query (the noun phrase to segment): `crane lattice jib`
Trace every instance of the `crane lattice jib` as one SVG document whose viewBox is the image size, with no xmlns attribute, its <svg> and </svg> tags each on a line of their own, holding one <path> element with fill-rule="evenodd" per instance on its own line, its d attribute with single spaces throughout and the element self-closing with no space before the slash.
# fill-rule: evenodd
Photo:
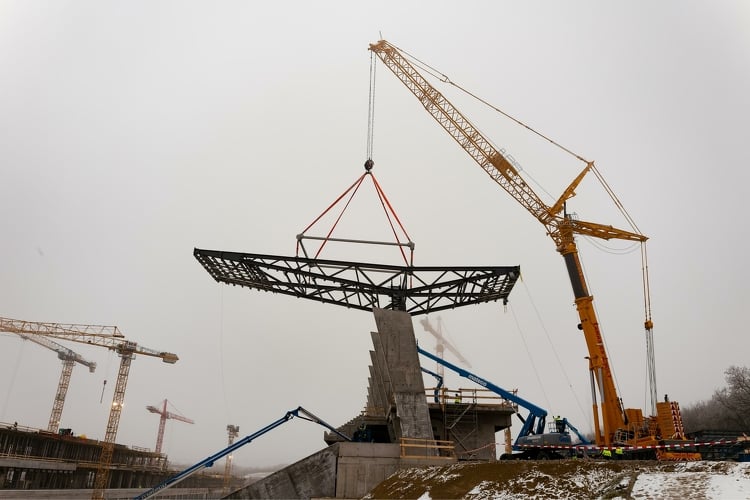
<svg viewBox="0 0 750 500">
<path fill-rule="evenodd" d="M 0 331 L 16 333 L 40 335 L 90 345 L 105 347 L 116 352 L 121 356 L 125 355 L 140 354 L 160 358 L 166 363 L 175 363 L 179 359 L 176 354 L 168 352 L 156 350 L 141 346 L 134 342 L 126 340 L 118 327 L 114 326 L 53 323 L 45 322 L 35 322 L 5 318 L 0 318 Z"/>
<path fill-rule="evenodd" d="M 66 324 L 46 322 L 35 322 L 5 318 L 0 318 L 0 327 L 5 331 L 19 331 L 29 333 L 44 334 L 58 334 L 67 333 L 74 336 L 75 335 L 111 338 L 124 338 L 124 336 L 116 326 L 73 324 Z"/>
<path fill-rule="evenodd" d="M 523 179 L 515 168 L 500 151 L 495 148 L 448 99 L 435 89 L 399 51 L 384 39 L 374 44 L 370 44 L 370 48 L 408 89 L 414 94 L 424 107 L 492 179 L 504 189 L 543 225 L 560 250 L 564 248 L 567 239 L 574 233 L 605 239 L 620 239 L 632 241 L 646 241 L 646 236 L 600 224 L 563 218 L 558 213 L 561 206 L 557 203 L 554 210 L 545 204 Z M 567 236 L 565 228 L 570 231 Z"/>
<path fill-rule="evenodd" d="M 96 362 L 86 361 L 81 355 L 45 336 L 33 335 L 16 332 L 17 335 L 26 340 L 30 341 L 54 351 L 57 352 L 59 360 L 76 362 L 89 368 L 90 372 L 94 372 L 96 367 Z"/>
<path fill-rule="evenodd" d="M 549 208 L 525 182 L 514 167 L 508 161 L 456 108 L 419 73 L 399 51 L 384 39 L 375 44 L 371 44 L 370 48 L 419 100 L 425 108 L 438 122 L 485 171 L 489 175 L 552 232 L 554 226 L 555 218 L 549 214 Z"/>
</svg>

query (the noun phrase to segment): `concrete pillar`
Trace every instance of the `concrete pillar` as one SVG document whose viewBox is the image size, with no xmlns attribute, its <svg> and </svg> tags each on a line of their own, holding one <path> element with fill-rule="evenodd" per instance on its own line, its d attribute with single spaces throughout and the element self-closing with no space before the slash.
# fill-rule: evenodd
<svg viewBox="0 0 750 500">
<path fill-rule="evenodd" d="M 373 312 L 378 330 L 378 336 L 390 380 L 391 390 L 396 407 L 397 419 L 395 420 L 397 437 L 403 437 L 425 439 L 434 439 L 425 392 L 411 316 L 407 312 L 373 308 Z"/>
</svg>

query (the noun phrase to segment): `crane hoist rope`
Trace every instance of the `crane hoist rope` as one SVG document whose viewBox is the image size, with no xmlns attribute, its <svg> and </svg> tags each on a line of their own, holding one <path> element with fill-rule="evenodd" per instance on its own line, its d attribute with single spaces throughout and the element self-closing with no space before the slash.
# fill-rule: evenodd
<svg viewBox="0 0 750 500">
<path fill-rule="evenodd" d="M 370 53 L 370 75 L 369 82 L 368 105 L 367 143 L 366 154 L 366 159 L 372 161 L 374 144 L 374 124 L 375 102 L 376 65 L 377 58 L 374 53 Z"/>
<path fill-rule="evenodd" d="M 553 351 L 554 355 L 567 383 L 571 393 L 581 414 L 585 416 L 587 413 L 584 411 L 577 394 L 573 388 L 573 385 L 557 352 L 550 336 L 549 331 L 544 323 L 540 312 L 525 280 L 520 280 L 526 293 L 535 315 L 547 340 Z M 523 338 L 523 335 L 518 319 L 515 315 L 515 311 L 511 308 L 516 325 L 519 332 Z M 525 346 L 527 350 L 527 353 L 530 359 L 532 357 L 528 351 L 528 347 Z M 548 407 L 552 407 L 548 400 Z M 523 339 L 524 343 L 525 345 L 525 339 Z"/>
<path fill-rule="evenodd" d="M 365 163 L 365 172 L 361 175 L 297 236 L 296 253 L 299 257 L 300 249 L 306 257 L 309 257 L 303 243 L 304 239 L 321 240 L 320 246 L 313 257 L 317 259 L 328 242 L 333 241 L 352 243 L 361 243 L 381 245 L 393 245 L 397 246 L 406 265 L 413 265 L 414 251 L 415 246 L 387 197 L 382 187 L 372 172 L 374 162 L 369 158 Z M 384 242 L 350 239 L 334 238 L 333 234 L 338 224 L 366 178 L 370 178 L 394 238 L 395 242 Z M 334 221 L 332 226 L 323 237 L 310 236 L 305 234 L 348 195 L 343 207 Z M 403 247 L 407 247 L 411 250 L 408 258 Z M 402 242 L 402 237 L 408 241 Z M 402 235 L 399 236 L 399 229 Z"/>
</svg>

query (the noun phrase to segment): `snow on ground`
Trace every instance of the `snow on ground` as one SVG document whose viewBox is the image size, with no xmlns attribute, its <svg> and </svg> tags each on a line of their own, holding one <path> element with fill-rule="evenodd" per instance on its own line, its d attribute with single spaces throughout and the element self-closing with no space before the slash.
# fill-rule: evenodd
<svg viewBox="0 0 750 500">
<path fill-rule="evenodd" d="M 701 461 L 697 462 L 637 462 L 580 461 L 557 461 L 484 464 L 458 464 L 442 467 L 430 467 L 401 470 L 365 498 L 407 498 L 423 500 L 450 498 L 460 498 L 466 500 L 566 499 L 662 500 L 669 499 L 750 500 L 750 463 Z"/>
<path fill-rule="evenodd" d="M 667 473 L 661 472 L 652 473 L 646 472 L 639 474 L 631 492 L 631 497 L 637 499 L 650 499 L 679 498 L 684 500 L 691 499 L 719 499 L 723 500 L 750 499 L 750 463 L 714 462 L 692 462 L 683 464 L 682 470 Z"/>
</svg>

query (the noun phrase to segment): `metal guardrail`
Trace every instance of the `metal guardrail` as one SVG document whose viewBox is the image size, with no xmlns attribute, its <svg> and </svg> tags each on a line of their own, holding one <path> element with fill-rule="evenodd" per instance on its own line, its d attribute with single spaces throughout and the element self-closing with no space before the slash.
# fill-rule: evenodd
<svg viewBox="0 0 750 500">
<path fill-rule="evenodd" d="M 471 403 L 486 406 L 492 406 L 513 408 L 517 411 L 518 405 L 507 399 L 499 396 L 489 389 L 469 388 L 464 388 L 450 389 L 443 387 L 439 388 L 431 387 L 425 389 L 425 394 L 430 403 L 434 402 L 435 394 L 435 390 L 438 389 L 438 396 L 440 404 Z M 514 395 L 516 391 L 512 391 Z"/>
</svg>

